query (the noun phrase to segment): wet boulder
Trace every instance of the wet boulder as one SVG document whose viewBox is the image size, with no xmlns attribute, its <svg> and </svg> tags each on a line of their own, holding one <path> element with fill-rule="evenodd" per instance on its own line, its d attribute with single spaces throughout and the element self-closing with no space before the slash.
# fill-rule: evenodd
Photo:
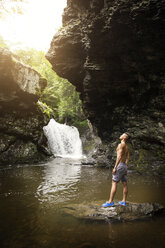
<svg viewBox="0 0 165 248">
<path fill-rule="evenodd" d="M 95 203 L 85 204 L 86 203 L 78 204 L 68 205 L 63 208 L 64 213 L 67 214 L 71 215 L 79 219 L 84 220 L 94 221 L 113 222 L 123 222 L 139 220 L 145 219 L 164 212 L 164 207 L 158 203 L 137 203 L 127 202 L 127 206 L 122 206 L 117 203 L 112 207 L 110 207 L 106 208 L 102 207 L 102 202 L 98 203 L 94 202 Z"/>
</svg>

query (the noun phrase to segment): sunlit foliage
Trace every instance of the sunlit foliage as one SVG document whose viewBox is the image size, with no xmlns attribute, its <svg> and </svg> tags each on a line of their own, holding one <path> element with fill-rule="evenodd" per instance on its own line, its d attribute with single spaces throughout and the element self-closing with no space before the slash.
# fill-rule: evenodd
<svg viewBox="0 0 165 248">
<path fill-rule="evenodd" d="M 2 36 L 0 36 L 0 47 L 7 48 L 9 48 Z"/>
<path fill-rule="evenodd" d="M 19 50 L 15 51 L 17 55 L 21 58 L 22 62 L 23 62 L 29 65 L 41 74 L 41 76 L 47 80 L 47 86 L 43 92 L 40 98 L 41 101 L 51 107 L 54 113 L 54 117 L 63 122 L 66 121 L 73 122 L 77 120 L 81 121 L 85 119 L 82 109 L 81 103 L 78 92 L 76 92 L 75 87 L 71 84 L 65 79 L 59 77 L 52 69 L 51 65 L 45 57 L 45 53 L 41 51 L 37 51 L 34 49 L 29 49 L 27 50 Z"/>
<path fill-rule="evenodd" d="M 5 18 L 9 15 L 14 14 L 23 14 L 24 11 L 24 7 L 26 3 L 26 0 L 16 0 L 12 1 L 0 0 L 0 18 Z"/>
<path fill-rule="evenodd" d="M 54 117 L 57 121 L 62 122 L 66 122 L 76 126 L 80 128 L 80 129 L 84 129 L 87 125 L 86 119 L 83 113 L 82 107 L 82 103 L 79 97 L 79 93 L 74 89 L 76 88 L 65 79 L 58 76 L 52 69 L 52 67 L 48 60 L 45 57 L 45 53 L 42 51 L 38 51 L 32 48 L 25 50 L 15 50 L 14 52 L 19 58 L 21 62 L 30 66 L 35 70 L 39 72 L 41 76 L 47 80 L 47 86 L 41 94 L 40 99 L 41 103 L 40 106 L 44 113 L 45 113 L 50 117 Z M 8 48 L 4 39 L 0 35 L 0 47 Z M 41 104 L 45 104 L 45 106 L 42 109 Z"/>
</svg>

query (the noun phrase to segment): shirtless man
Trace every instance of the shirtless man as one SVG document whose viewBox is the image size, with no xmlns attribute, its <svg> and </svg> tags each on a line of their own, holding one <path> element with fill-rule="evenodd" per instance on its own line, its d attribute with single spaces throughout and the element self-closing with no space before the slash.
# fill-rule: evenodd
<svg viewBox="0 0 165 248">
<path fill-rule="evenodd" d="M 114 168 L 112 172 L 112 185 L 111 189 L 109 202 L 106 203 L 101 206 L 106 207 L 110 207 L 114 205 L 113 199 L 115 195 L 117 188 L 117 184 L 121 179 L 123 186 L 123 200 L 118 202 L 120 203 L 118 204 L 125 206 L 126 204 L 126 199 L 128 191 L 127 182 L 127 177 L 126 179 L 127 172 L 127 168 L 129 161 L 129 153 L 128 148 L 126 142 L 129 137 L 130 136 L 126 133 L 124 133 L 120 136 L 120 140 L 121 142 L 118 146 L 116 152 L 117 150 L 117 157 L 116 162 Z"/>
</svg>

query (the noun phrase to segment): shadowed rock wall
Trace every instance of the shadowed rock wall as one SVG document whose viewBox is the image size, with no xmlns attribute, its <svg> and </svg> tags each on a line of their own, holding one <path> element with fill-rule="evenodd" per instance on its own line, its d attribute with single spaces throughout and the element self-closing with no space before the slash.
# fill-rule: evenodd
<svg viewBox="0 0 165 248">
<path fill-rule="evenodd" d="M 130 144 L 131 155 L 131 164 L 136 165 L 136 170 L 143 171 L 152 168 L 162 174 L 165 167 L 165 154 L 164 150 L 165 140 L 165 83 L 164 67 L 165 63 L 164 53 L 165 49 L 164 30 L 165 2 L 161 0 L 140 1 L 136 0 L 129 1 L 115 0 L 68 0 L 63 16 L 63 27 L 53 38 L 50 49 L 47 55 L 48 60 L 52 63 L 54 69 L 59 76 L 66 78 L 73 84 L 81 94 L 85 114 L 97 130 L 99 135 L 108 148 L 102 153 L 107 156 L 110 162 L 114 159 L 114 149 L 118 142 L 118 137 L 122 132 L 127 131 L 132 135 L 132 144 Z"/>
<path fill-rule="evenodd" d="M 36 103 L 39 97 L 38 94 L 46 85 L 46 81 L 40 79 L 40 75 L 35 71 L 31 68 L 19 62 L 15 56 L 7 49 L 0 49 L 0 164 L 7 163 L 20 163 L 37 162 L 45 158 L 48 154 L 46 146 L 46 138 L 44 138 L 42 127 L 46 124 L 47 120 L 46 120 L 38 107 Z"/>
</svg>

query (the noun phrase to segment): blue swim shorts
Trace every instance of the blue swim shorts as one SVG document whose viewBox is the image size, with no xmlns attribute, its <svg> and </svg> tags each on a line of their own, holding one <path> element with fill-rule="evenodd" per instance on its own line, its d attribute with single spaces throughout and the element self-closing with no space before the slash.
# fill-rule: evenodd
<svg viewBox="0 0 165 248">
<path fill-rule="evenodd" d="M 127 166 L 126 164 L 121 162 L 121 163 L 118 164 L 115 174 L 112 175 L 112 180 L 118 183 L 121 179 L 122 182 L 126 182 L 127 180 Z"/>
</svg>

